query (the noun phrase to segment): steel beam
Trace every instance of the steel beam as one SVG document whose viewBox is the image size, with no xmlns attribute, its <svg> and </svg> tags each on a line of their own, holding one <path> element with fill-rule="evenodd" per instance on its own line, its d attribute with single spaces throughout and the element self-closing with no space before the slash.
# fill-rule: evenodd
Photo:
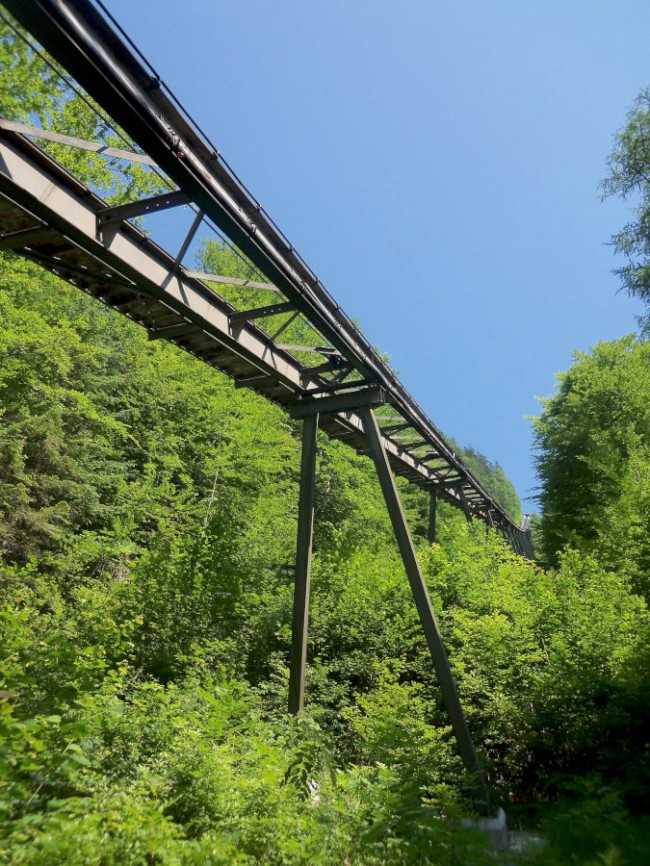
<svg viewBox="0 0 650 866">
<path fill-rule="evenodd" d="M 293 311 L 296 309 L 291 302 L 283 302 L 253 309 L 232 313 L 229 317 L 230 326 L 234 328 L 243 325 L 249 321 Z"/>
<path fill-rule="evenodd" d="M 103 227 L 126 220 L 142 216 L 187 204 L 191 201 L 189 196 L 184 192 L 179 190 L 155 196 L 123 205 L 108 207 L 97 211 L 97 220 L 98 226 Z"/>
<path fill-rule="evenodd" d="M 437 507 L 437 492 L 435 488 L 431 488 L 429 495 L 429 513 L 427 537 L 430 544 L 433 544 L 436 540 L 436 529 Z"/>
<path fill-rule="evenodd" d="M 392 435 L 395 433 L 402 431 L 409 428 L 411 426 L 409 422 L 402 422 L 404 423 L 395 424 L 385 427 L 381 427 L 381 431 L 383 435 L 391 436 L 395 441 L 400 441 Z M 377 419 L 381 422 L 382 419 Z"/>
<path fill-rule="evenodd" d="M 483 808 L 488 810 L 488 797 L 487 790 L 472 738 L 464 715 L 447 655 L 437 621 L 420 567 L 394 479 L 382 442 L 380 431 L 371 408 L 363 407 L 359 411 L 393 529 L 401 555 L 442 694 L 462 759 L 467 770 L 475 778 Z"/>
<path fill-rule="evenodd" d="M 155 163 L 149 156 L 121 149 L 111 147 L 98 143 L 66 135 L 20 123 L 0 118 L 0 129 L 43 140 L 51 141 L 76 148 L 91 151 L 106 156 L 155 167 Z"/>
<path fill-rule="evenodd" d="M 340 355 L 332 355 L 328 361 L 313 367 L 307 368 L 302 376 L 307 380 L 312 379 L 325 373 L 336 372 L 350 372 L 351 368 Z"/>
<path fill-rule="evenodd" d="M 331 393 L 363 388 L 376 384 L 375 378 L 363 378 L 344 381 L 333 380 L 323 384 L 316 384 L 308 390 L 311 395 L 319 394 L 331 394 Z"/>
<path fill-rule="evenodd" d="M 400 439 L 395 438 L 396 442 L 400 443 L 400 446 L 410 451 L 414 449 L 431 444 L 426 439 L 422 439 L 409 441 L 408 440 L 400 442 Z"/>
<path fill-rule="evenodd" d="M 242 278 L 237 278 L 214 274 L 206 272 L 191 270 L 185 270 L 184 275 L 189 278 L 197 279 L 202 281 L 235 286 L 278 293 L 279 291 L 277 287 L 271 284 Z"/>
<path fill-rule="evenodd" d="M 201 330 L 195 323 L 188 322 L 155 330 L 149 331 L 148 336 L 149 340 L 167 339 L 170 340 L 181 337 Z"/>
<path fill-rule="evenodd" d="M 312 346 L 292 344 L 280 344 L 279 347 L 286 351 L 294 353 L 313 353 L 322 354 L 328 357 L 338 355 L 338 350 L 330 346 Z"/>
<path fill-rule="evenodd" d="M 272 377 L 267 374 L 260 375 L 256 375 L 243 378 L 235 378 L 234 385 L 236 389 L 248 388 L 272 381 Z"/>
<path fill-rule="evenodd" d="M 288 409 L 292 419 L 304 418 L 315 413 L 324 414 L 333 414 L 341 412 L 355 411 L 361 407 L 384 405 L 386 396 L 380 387 L 371 387 L 354 392 L 328 397 L 305 397 L 288 405 Z"/>
<path fill-rule="evenodd" d="M 0 236 L 0 251 L 16 250 L 24 247 L 28 247 L 35 243 L 41 243 L 58 236 L 58 233 L 46 226 L 39 226 L 37 227 L 14 232 Z"/>
<path fill-rule="evenodd" d="M 315 496 L 316 453 L 318 422 L 318 413 L 305 416 L 303 423 L 296 561 L 293 608 L 292 636 L 289 681 L 288 710 L 293 714 L 299 713 L 304 705 L 305 674 L 307 651 L 312 546 Z"/>
<path fill-rule="evenodd" d="M 180 267 L 185 256 L 203 220 L 204 216 L 203 212 L 199 210 L 196 212 L 195 217 L 188 231 L 175 259 L 175 266 Z"/>
</svg>

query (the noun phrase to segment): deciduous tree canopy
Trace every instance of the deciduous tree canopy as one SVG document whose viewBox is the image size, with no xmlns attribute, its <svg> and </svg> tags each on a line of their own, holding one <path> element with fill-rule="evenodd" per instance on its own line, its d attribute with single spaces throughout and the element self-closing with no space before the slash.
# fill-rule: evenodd
<svg viewBox="0 0 650 866">
<path fill-rule="evenodd" d="M 609 160 L 610 174 L 602 183 L 606 197 L 613 195 L 632 200 L 634 204 L 634 218 L 613 237 L 614 247 L 626 258 L 626 264 L 616 271 L 621 278 L 622 286 L 632 295 L 640 298 L 650 310 L 650 88 L 641 92 L 628 115 L 627 122 L 615 138 L 615 145 Z M 640 318 L 642 327 L 647 334 L 650 329 L 650 311 Z"/>
<path fill-rule="evenodd" d="M 557 553 L 566 545 L 598 554 L 610 567 L 621 569 L 631 576 L 640 590 L 647 593 L 650 570 L 650 389 L 650 343 L 629 335 L 619 341 L 598 344 L 591 353 L 576 353 L 573 368 L 560 376 L 557 393 L 545 402 L 543 414 L 535 422 L 538 451 L 537 461 L 541 484 L 540 500 L 543 510 L 542 536 L 544 552 L 551 561 L 556 561 Z"/>
</svg>

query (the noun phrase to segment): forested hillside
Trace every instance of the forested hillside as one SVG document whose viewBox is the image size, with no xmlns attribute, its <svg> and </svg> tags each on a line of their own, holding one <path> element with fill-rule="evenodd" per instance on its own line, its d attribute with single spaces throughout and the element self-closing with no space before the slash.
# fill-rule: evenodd
<svg viewBox="0 0 650 866">
<path fill-rule="evenodd" d="M 427 544 L 428 500 L 417 487 L 399 486 L 462 699 L 495 802 L 506 805 L 511 826 L 541 831 L 546 844 L 524 853 L 500 853 L 460 822 L 473 808 L 416 612 L 371 463 L 336 441 L 319 440 L 306 711 L 295 719 L 286 710 L 300 453 L 300 423 L 169 343 L 149 342 L 145 331 L 30 263 L 6 253 L 0 259 L 0 861 L 12 864 L 486 864 L 642 864 L 650 858 L 648 727 L 650 720 L 648 581 L 648 345 L 634 336 L 579 356 L 537 422 L 543 510 L 543 565 L 517 557 L 499 535 L 441 504 L 436 545 Z M 90 117 L 75 99 L 63 106 L 47 75 L 36 76 L 5 32 L 3 113 L 23 118 L 45 98 L 77 134 Z M 520 503 L 500 467 L 468 447 L 466 461 L 514 518 Z M 102 190 L 100 158 L 84 154 L 74 168 Z M 206 245 L 200 265 L 217 257 L 221 274 L 237 266 L 223 247 Z M 136 171 L 108 191 L 115 200 L 150 182 Z M 23 87 L 37 102 L 19 99 Z"/>
<path fill-rule="evenodd" d="M 521 522 L 522 514 L 521 503 L 513 485 L 507 477 L 498 462 L 493 462 L 474 448 L 470 446 L 460 446 L 451 438 L 463 461 L 474 475 L 501 506 L 517 525 Z"/>
</svg>

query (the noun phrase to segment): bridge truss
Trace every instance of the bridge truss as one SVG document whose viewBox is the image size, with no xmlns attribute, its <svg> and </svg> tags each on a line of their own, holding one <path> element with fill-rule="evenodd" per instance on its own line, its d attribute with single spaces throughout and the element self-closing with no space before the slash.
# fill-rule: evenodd
<svg viewBox="0 0 650 866">
<path fill-rule="evenodd" d="M 430 492 L 430 540 L 434 540 L 436 504 L 440 499 L 462 510 L 468 520 L 480 520 L 502 533 L 518 554 L 533 558 L 530 533 L 517 527 L 468 469 L 451 446 L 345 313 L 108 13 L 98 0 L 1 0 L 18 22 L 126 136 L 124 149 L 56 132 L 43 123 L 33 126 L 8 118 L 0 119 L 0 250 L 11 250 L 45 268 L 146 328 L 151 338 L 168 340 L 232 377 L 237 386 L 249 388 L 286 408 L 293 417 L 304 419 L 289 708 L 294 713 L 303 708 L 317 429 L 373 458 L 459 748 L 468 769 L 480 780 L 481 773 L 394 481 L 397 474 Z M 52 142 L 62 147 L 93 151 L 106 157 L 111 166 L 134 162 L 159 175 L 166 191 L 146 199 L 112 206 L 57 162 L 43 146 Z M 208 227 L 214 229 L 247 260 L 250 275 L 244 278 L 196 270 L 183 263 L 198 233 Z M 162 249 L 134 220 L 166 210 L 186 212 L 192 209 L 192 222 L 175 254 Z M 312 338 L 305 346 L 281 341 L 295 322 L 303 322 Z M 227 299 L 234 285 L 240 298 L 248 293 L 253 305 Z M 259 322 L 273 323 L 266 331 Z"/>
</svg>

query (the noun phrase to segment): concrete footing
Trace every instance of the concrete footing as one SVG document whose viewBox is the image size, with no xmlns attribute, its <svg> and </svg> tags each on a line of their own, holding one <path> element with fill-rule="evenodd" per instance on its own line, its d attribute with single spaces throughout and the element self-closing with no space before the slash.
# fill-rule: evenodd
<svg viewBox="0 0 650 866">
<path fill-rule="evenodd" d="M 503 809 L 499 808 L 496 816 L 462 820 L 461 825 L 466 828 L 471 828 L 486 834 L 495 846 L 505 848 L 508 846 L 508 832 L 506 815 Z"/>
</svg>

